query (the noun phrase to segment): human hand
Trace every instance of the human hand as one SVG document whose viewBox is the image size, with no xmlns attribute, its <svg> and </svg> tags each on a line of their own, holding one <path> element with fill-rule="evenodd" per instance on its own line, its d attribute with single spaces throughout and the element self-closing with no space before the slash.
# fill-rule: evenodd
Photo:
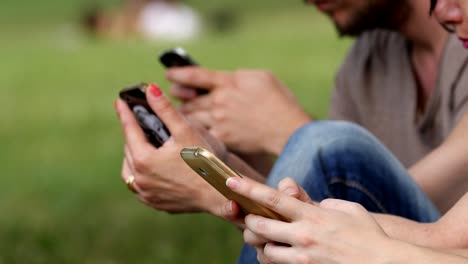
<svg viewBox="0 0 468 264">
<path fill-rule="evenodd" d="M 259 248 L 258 241 L 254 241 L 257 248 L 259 262 L 264 263 L 371 263 L 384 259 L 387 255 L 387 245 L 391 241 L 370 214 L 361 206 L 355 203 L 332 199 L 323 200 L 318 206 L 303 202 L 271 188 L 248 179 L 238 179 L 230 178 L 226 183 L 232 190 L 272 210 L 289 219 L 289 223 L 249 214 L 245 219 L 246 230 L 268 241 L 263 248 Z M 244 236 L 245 242 L 251 244 L 250 237 Z"/>
<path fill-rule="evenodd" d="M 309 196 L 305 190 L 296 182 L 291 178 L 285 178 L 278 183 L 278 191 L 289 196 L 297 199 L 303 202 L 315 205 L 317 205 L 317 203 L 311 200 Z M 264 237 L 258 234 L 254 233 L 249 229 L 244 229 L 244 239 L 249 242 L 250 245 L 257 249 L 258 252 L 263 252 L 263 249 L 266 243 L 273 242 L 268 240 Z M 229 203 L 233 201 L 228 201 Z"/>
<path fill-rule="evenodd" d="M 279 155 L 291 134 L 299 127 L 310 121 L 310 117 L 304 112 L 290 91 L 277 79 L 270 72 L 249 70 L 240 70 L 232 73 L 226 72 L 212 71 L 199 67 L 184 67 L 171 69 L 167 73 L 167 78 L 175 83 L 171 89 L 171 94 L 182 101 L 181 110 L 185 115 L 193 117 L 203 124 L 214 135 L 225 143 L 232 150 L 242 153 L 266 153 Z M 208 90 L 208 94 L 198 97 L 194 89 L 189 87 L 196 87 Z"/>
<path fill-rule="evenodd" d="M 221 146 L 214 147 L 208 144 L 196 129 L 179 114 L 158 87 L 151 85 L 147 93 L 147 101 L 153 110 L 166 125 L 172 135 L 164 145 L 156 149 L 148 142 L 144 134 L 126 103 L 120 100 L 116 101 L 116 108 L 123 130 L 125 138 L 125 156 L 122 169 L 122 177 L 127 183 L 128 177 L 133 176 L 134 180 L 131 186 L 136 192 L 138 199 L 153 208 L 171 213 L 192 212 L 208 212 L 218 216 L 223 216 L 229 220 L 229 215 L 223 207 L 226 199 L 193 171 L 180 157 L 180 150 L 187 146 L 202 146 L 208 149 L 221 158 L 224 154 Z"/>
<path fill-rule="evenodd" d="M 230 208 L 224 212 L 229 213 L 230 214 L 223 217 L 225 218 L 229 218 L 240 224 L 239 226 L 244 230 L 244 237 L 249 237 L 249 244 L 258 249 L 263 248 L 266 243 L 270 242 L 265 238 L 246 229 L 244 223 L 245 215 L 237 203 L 229 200 L 225 204 L 225 208 Z M 290 178 L 285 178 L 278 183 L 278 191 L 295 198 L 301 201 L 306 203 L 315 204 L 310 198 L 303 188 L 292 179 Z"/>
</svg>

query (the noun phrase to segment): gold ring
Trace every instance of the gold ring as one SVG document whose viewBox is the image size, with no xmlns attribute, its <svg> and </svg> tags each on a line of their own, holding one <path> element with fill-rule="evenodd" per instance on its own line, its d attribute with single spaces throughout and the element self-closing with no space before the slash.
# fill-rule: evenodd
<svg viewBox="0 0 468 264">
<path fill-rule="evenodd" d="M 135 177 L 132 175 L 130 175 L 126 178 L 125 183 L 126 184 L 128 189 L 134 193 L 138 193 L 137 192 L 134 186 Z"/>
</svg>

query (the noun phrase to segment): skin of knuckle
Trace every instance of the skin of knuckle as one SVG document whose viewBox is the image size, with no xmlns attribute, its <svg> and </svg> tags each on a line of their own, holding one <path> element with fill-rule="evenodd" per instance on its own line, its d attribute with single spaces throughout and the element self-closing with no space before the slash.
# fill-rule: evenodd
<svg viewBox="0 0 468 264">
<path fill-rule="evenodd" d="M 310 247 L 316 244 L 316 241 L 310 236 L 305 232 L 300 232 L 295 235 L 295 241 L 300 247 L 304 247 L 305 248 Z"/>
<path fill-rule="evenodd" d="M 292 187 L 296 187 L 295 181 L 291 178 L 287 177 L 288 178 L 285 178 L 278 183 L 278 186 L 282 188 L 282 189 L 286 189 Z"/>
<path fill-rule="evenodd" d="M 296 181 L 290 177 L 287 177 L 283 179 L 284 182 L 289 185 L 297 185 Z"/>
<path fill-rule="evenodd" d="M 363 206 L 357 203 L 349 203 L 349 205 L 348 205 L 351 211 L 355 212 L 356 213 L 362 213 L 366 211 Z"/>
<path fill-rule="evenodd" d="M 358 210 L 362 212 L 368 212 L 366 208 L 362 205 L 357 203 L 353 203 L 356 205 L 357 209 Z"/>
<path fill-rule="evenodd" d="M 148 190 L 152 189 L 152 185 L 150 183 L 144 176 L 140 175 L 136 177 L 135 177 L 134 181 L 137 186 L 141 189 L 144 190 Z"/>
<path fill-rule="evenodd" d="M 255 225 L 255 229 L 258 233 L 263 234 L 267 233 L 269 229 L 269 227 L 267 223 L 264 219 L 257 219 Z"/>
<path fill-rule="evenodd" d="M 333 199 L 328 198 L 323 200 L 318 204 L 322 207 L 328 208 L 330 207 L 334 207 L 335 203 L 335 200 Z"/>
<path fill-rule="evenodd" d="M 142 199 L 148 202 L 148 203 L 155 204 L 157 203 L 157 199 L 156 198 L 152 192 L 142 191 L 139 195 Z"/>
<path fill-rule="evenodd" d="M 192 126 L 187 123 L 189 121 L 185 121 L 177 124 L 174 124 L 171 129 L 171 133 L 172 133 L 176 135 L 187 135 L 188 131 L 194 132 L 195 131 L 196 131 L 195 127 Z"/>
<path fill-rule="evenodd" d="M 219 108 L 225 106 L 228 100 L 228 98 L 226 98 L 226 96 L 225 92 L 224 92 L 220 91 L 222 92 L 217 92 L 213 94 L 212 102 L 214 106 L 214 107 Z"/>
<path fill-rule="evenodd" d="M 282 197 L 280 193 L 276 191 L 269 191 L 266 196 L 266 202 L 270 207 L 274 208 L 278 207 L 282 200 Z"/>
<path fill-rule="evenodd" d="M 349 206 L 349 210 L 352 214 L 360 216 L 366 216 L 367 214 L 367 210 L 361 205 L 357 203 L 349 203 L 348 206 Z"/>
<path fill-rule="evenodd" d="M 226 121 L 227 117 L 227 116 L 224 110 L 220 109 L 214 109 L 212 113 L 212 116 L 214 120 L 218 122 L 222 122 Z"/>
<path fill-rule="evenodd" d="M 201 78 L 201 77 L 198 71 L 196 70 L 190 70 L 185 72 L 185 80 L 191 81 L 194 82 L 199 82 Z"/>
<path fill-rule="evenodd" d="M 141 153 L 139 154 L 134 156 L 133 161 L 135 170 L 140 173 L 144 173 L 147 172 L 149 164 L 150 164 L 149 155 L 145 153 Z"/>
<path fill-rule="evenodd" d="M 174 110 L 173 106 L 169 100 L 161 100 L 156 106 L 154 110 L 156 111 L 158 115 L 164 115 L 171 114 Z"/>
<path fill-rule="evenodd" d="M 313 263 L 309 256 L 305 253 L 299 253 L 298 255 L 297 253 L 296 259 L 296 263 L 301 264 L 308 264 Z"/>
</svg>

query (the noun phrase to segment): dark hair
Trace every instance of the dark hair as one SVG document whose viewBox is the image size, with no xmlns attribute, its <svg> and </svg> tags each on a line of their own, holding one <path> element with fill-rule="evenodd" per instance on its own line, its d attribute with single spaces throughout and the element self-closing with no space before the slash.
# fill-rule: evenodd
<svg viewBox="0 0 468 264">
<path fill-rule="evenodd" d="M 437 2 L 437 0 L 431 0 L 430 5 L 430 11 L 431 15 L 434 10 L 436 6 Z"/>
</svg>

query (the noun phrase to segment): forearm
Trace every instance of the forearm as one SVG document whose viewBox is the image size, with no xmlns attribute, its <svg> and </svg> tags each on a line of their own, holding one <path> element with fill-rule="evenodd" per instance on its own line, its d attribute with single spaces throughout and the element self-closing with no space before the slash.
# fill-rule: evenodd
<svg viewBox="0 0 468 264">
<path fill-rule="evenodd" d="M 454 142 L 448 141 L 443 145 L 436 149 L 416 164 L 410 168 L 409 172 L 418 184 L 432 200 L 441 212 L 446 212 L 466 191 L 468 187 L 468 170 L 466 157 L 468 157 L 468 152 L 463 149 L 452 148 L 455 145 L 464 145 L 464 142 Z"/>
<path fill-rule="evenodd" d="M 466 143 L 468 139 L 468 135 L 466 132 L 468 129 L 468 113 L 466 113 L 458 123 L 449 136 L 441 145 L 430 153 L 425 157 L 410 168 L 409 173 L 434 202 L 442 212 L 446 211 L 465 193 L 468 188 L 468 148 Z"/>
<path fill-rule="evenodd" d="M 373 214 L 373 216 L 388 235 L 392 238 L 404 241 L 421 246 L 435 248 L 449 248 L 454 249 L 459 248 L 468 249 L 468 227 L 466 224 L 468 217 L 466 213 L 466 208 L 468 208 L 468 192 L 440 219 L 434 223 L 418 223 L 410 220 L 395 216 L 380 214 Z"/>
<path fill-rule="evenodd" d="M 403 241 L 420 246 L 429 247 L 439 247 L 441 238 L 440 232 L 438 232 L 437 224 L 433 223 L 420 223 L 413 221 L 400 217 L 391 215 L 379 214 L 373 214 L 373 216 L 388 236 L 394 239 Z"/>
<path fill-rule="evenodd" d="M 433 249 L 418 246 L 407 243 L 400 241 L 392 241 L 393 246 L 387 248 L 388 256 L 385 263 L 417 263 L 425 264 L 432 263 L 457 264 L 462 263 L 466 264 L 468 260 L 465 255 L 460 254 L 460 251 L 454 252 L 441 251 Z M 466 252 L 462 253 L 466 255 Z"/>
</svg>

